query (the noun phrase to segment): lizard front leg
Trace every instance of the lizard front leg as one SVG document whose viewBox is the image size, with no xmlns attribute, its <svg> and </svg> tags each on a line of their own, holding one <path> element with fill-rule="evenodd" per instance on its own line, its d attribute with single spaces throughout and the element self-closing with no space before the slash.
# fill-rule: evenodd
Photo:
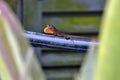
<svg viewBox="0 0 120 80">
<path fill-rule="evenodd" d="M 72 38 L 68 35 L 64 35 L 63 37 L 68 40 Z"/>
</svg>

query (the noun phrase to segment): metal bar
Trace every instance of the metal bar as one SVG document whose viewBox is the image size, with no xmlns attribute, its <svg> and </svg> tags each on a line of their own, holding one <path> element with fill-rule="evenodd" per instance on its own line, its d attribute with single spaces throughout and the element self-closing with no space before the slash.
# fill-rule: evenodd
<svg viewBox="0 0 120 80">
<path fill-rule="evenodd" d="M 29 39 L 31 44 L 35 47 L 44 47 L 42 46 L 55 48 L 64 49 L 72 50 L 81 51 L 86 51 L 91 44 L 94 44 L 98 45 L 97 41 L 96 44 L 95 42 L 91 42 L 91 39 L 78 38 L 76 39 L 65 39 L 64 37 L 54 36 L 56 35 L 51 35 L 40 33 L 33 32 L 27 31 L 25 32 L 25 36 Z"/>
</svg>

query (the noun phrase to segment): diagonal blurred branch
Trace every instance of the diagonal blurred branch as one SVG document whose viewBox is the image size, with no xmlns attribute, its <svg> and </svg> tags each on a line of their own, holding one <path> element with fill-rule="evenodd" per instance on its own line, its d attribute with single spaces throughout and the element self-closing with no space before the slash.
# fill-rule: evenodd
<svg viewBox="0 0 120 80">
<path fill-rule="evenodd" d="M 56 48 L 67 49 L 72 50 L 83 51 L 87 51 L 88 47 L 92 44 L 94 43 L 90 41 L 92 40 L 90 39 L 86 39 L 82 38 L 76 39 L 68 39 L 68 40 L 63 37 L 56 36 L 52 35 L 42 34 L 44 33 L 39 33 L 27 31 L 26 30 L 25 35 L 30 41 L 31 43 L 34 47 L 43 47 L 41 46 L 50 47 Z M 95 42 L 96 45 L 98 45 L 98 42 Z"/>
</svg>

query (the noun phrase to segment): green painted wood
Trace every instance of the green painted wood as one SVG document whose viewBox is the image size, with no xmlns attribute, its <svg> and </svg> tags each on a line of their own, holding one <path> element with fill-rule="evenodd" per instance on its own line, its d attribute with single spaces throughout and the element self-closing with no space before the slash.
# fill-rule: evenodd
<svg viewBox="0 0 120 80">
<path fill-rule="evenodd" d="M 103 9 L 105 0 L 104 1 L 102 0 L 90 0 L 92 1 L 86 0 L 44 0 L 43 11 L 89 11 L 87 10 L 92 11 L 98 11 Z"/>
<path fill-rule="evenodd" d="M 80 65 L 82 62 L 84 58 L 85 54 L 86 53 L 74 53 L 62 52 L 56 53 L 58 52 L 51 52 L 47 53 L 42 53 L 41 58 L 41 64 L 45 66 L 58 66 L 67 65 L 65 66 L 69 65 L 73 66 L 76 65 Z"/>
<path fill-rule="evenodd" d="M 45 18 L 43 20 L 43 26 L 45 27 L 46 24 L 52 24 L 56 26 L 56 27 L 62 31 L 67 32 L 98 32 L 101 21 L 101 18 L 100 17 L 92 16 L 85 16 L 77 17 L 79 16 L 75 17 L 59 17 Z"/>
<path fill-rule="evenodd" d="M 55 70 L 56 69 L 52 70 L 45 70 L 45 74 L 47 75 L 47 79 L 50 80 L 73 80 L 75 75 L 78 71 L 78 69 L 59 69 Z"/>
</svg>

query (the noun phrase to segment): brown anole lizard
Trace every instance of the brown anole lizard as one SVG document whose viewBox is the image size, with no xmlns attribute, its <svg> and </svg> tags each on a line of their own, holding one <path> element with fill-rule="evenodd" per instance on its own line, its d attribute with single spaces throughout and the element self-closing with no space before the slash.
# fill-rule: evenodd
<svg viewBox="0 0 120 80">
<path fill-rule="evenodd" d="M 51 34 L 58 36 L 65 37 L 63 38 L 70 39 L 78 38 L 85 39 L 90 39 L 88 37 L 84 37 L 80 36 L 70 35 L 59 30 L 54 26 L 50 24 L 46 26 L 44 30 L 44 33 Z"/>
</svg>

